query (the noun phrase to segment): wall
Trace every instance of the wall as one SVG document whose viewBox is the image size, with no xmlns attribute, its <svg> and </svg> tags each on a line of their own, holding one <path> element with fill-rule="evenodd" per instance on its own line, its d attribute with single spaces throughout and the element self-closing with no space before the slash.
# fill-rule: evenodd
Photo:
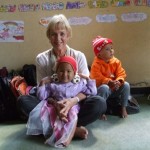
<svg viewBox="0 0 150 150">
<path fill-rule="evenodd" d="M 47 11 L 41 9 L 37 11 L 19 12 L 18 9 L 14 12 L 0 12 L 0 20 L 17 20 L 24 21 L 24 42 L 0 42 L 0 68 L 6 66 L 9 70 L 13 69 L 17 69 L 21 68 L 25 64 L 34 63 L 36 55 L 41 52 L 50 48 L 51 46 L 45 34 L 47 28 L 39 24 L 39 20 L 44 17 L 50 17 L 56 14 L 62 13 L 66 15 L 67 18 L 74 17 L 89 17 L 93 20 L 90 24 L 84 25 L 72 25 L 73 31 L 73 37 L 68 44 L 72 47 L 76 49 L 80 50 L 85 53 L 89 65 L 91 65 L 94 55 L 92 49 L 92 40 L 95 36 L 100 35 L 113 39 L 115 51 L 115 55 L 122 61 L 123 66 L 126 70 L 128 76 L 127 79 L 130 83 L 145 82 L 150 83 L 150 68 L 149 70 L 150 63 L 149 59 L 150 53 L 150 41 L 149 43 L 150 35 L 150 29 L 149 31 L 150 23 L 150 7 L 146 6 L 135 6 L 133 3 L 129 6 L 114 7 L 110 5 L 110 0 L 106 0 L 109 4 L 109 6 L 105 8 L 89 8 L 88 4 L 84 8 L 76 9 L 71 9 L 55 10 Z M 121 15 L 125 13 L 143 13 L 147 14 L 147 19 L 137 22 L 123 22 L 121 19 Z M 48 2 L 47 0 L 31 0 L 21 0 L 21 3 L 17 0 L 4 0 L 0 5 L 13 4 L 17 6 L 21 4 L 42 4 L 42 2 Z M 115 14 L 117 18 L 117 22 L 104 22 L 98 23 L 96 20 L 96 16 L 99 14 L 103 15 L 106 14 Z M 58 0 L 53 1 L 49 1 L 50 3 L 57 2 L 62 2 Z M 63 2 L 65 5 L 68 1 L 64 0 Z M 72 0 L 71 0 L 68 2 L 77 2 Z M 79 2 L 84 2 L 83 0 Z"/>
</svg>

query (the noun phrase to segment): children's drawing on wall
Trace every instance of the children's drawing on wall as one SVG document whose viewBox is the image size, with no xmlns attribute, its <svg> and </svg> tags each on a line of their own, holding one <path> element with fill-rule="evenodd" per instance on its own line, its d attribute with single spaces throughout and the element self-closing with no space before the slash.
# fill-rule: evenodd
<svg viewBox="0 0 150 150">
<path fill-rule="evenodd" d="M 109 3 L 105 0 L 89 0 L 88 3 L 89 8 L 105 8 L 109 6 Z"/>
<path fill-rule="evenodd" d="M 72 17 L 68 19 L 69 23 L 72 25 L 85 25 L 89 24 L 92 20 L 91 18 L 87 17 Z"/>
<path fill-rule="evenodd" d="M 60 2 L 59 3 L 53 2 L 55 3 L 46 2 L 44 3 L 42 3 L 42 10 L 48 10 L 46 11 L 55 10 L 62 10 L 64 7 L 64 3 Z"/>
<path fill-rule="evenodd" d="M 85 2 L 75 1 L 77 2 L 67 2 L 66 7 L 66 9 L 78 9 L 83 8 L 87 5 L 86 4 Z"/>
<path fill-rule="evenodd" d="M 70 17 L 72 18 L 68 18 L 69 23 L 72 25 L 86 25 L 90 23 L 91 23 L 92 19 L 88 17 Z M 40 24 L 46 27 L 48 26 L 49 20 L 52 18 L 50 17 L 44 17 L 46 18 L 41 18 L 39 22 Z"/>
<path fill-rule="evenodd" d="M 96 21 L 99 22 L 108 22 L 106 23 L 116 22 L 117 20 L 117 18 L 115 14 L 102 14 L 104 15 L 98 14 L 96 17 Z"/>
<path fill-rule="evenodd" d="M 111 3 L 110 1 L 111 6 L 119 7 L 122 6 L 130 6 L 131 4 L 131 0 L 111 0 Z M 140 0 L 138 0 L 138 1 L 139 1 Z"/>
<path fill-rule="evenodd" d="M 16 10 L 16 5 L 10 4 L 6 5 L 0 5 L 0 12 L 15 12 Z"/>
<path fill-rule="evenodd" d="M 40 4 L 21 4 L 18 6 L 18 10 L 21 12 L 35 11 L 38 11 L 40 8 Z"/>
<path fill-rule="evenodd" d="M 23 42 L 24 40 L 24 22 L 22 21 L 0 21 L 0 42 Z"/>
<path fill-rule="evenodd" d="M 121 17 L 122 21 L 127 22 L 140 22 L 145 20 L 146 18 L 147 20 L 147 14 L 143 13 L 125 13 L 127 14 L 122 14 Z"/>
<path fill-rule="evenodd" d="M 46 27 L 48 26 L 49 20 L 52 18 L 50 17 L 43 17 L 45 18 L 41 18 L 39 22 L 40 24 Z"/>
<path fill-rule="evenodd" d="M 134 5 L 137 6 L 150 6 L 150 0 L 134 0 Z"/>
</svg>

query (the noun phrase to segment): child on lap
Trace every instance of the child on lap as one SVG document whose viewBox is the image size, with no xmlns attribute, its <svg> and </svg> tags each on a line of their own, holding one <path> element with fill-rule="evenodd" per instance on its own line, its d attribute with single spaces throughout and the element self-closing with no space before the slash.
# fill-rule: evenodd
<svg viewBox="0 0 150 150">
<path fill-rule="evenodd" d="M 76 74 L 77 70 L 77 65 L 76 61 L 73 57 L 69 56 L 62 56 L 58 61 L 56 67 L 56 72 L 55 76 L 51 76 L 54 78 L 52 78 L 53 82 L 45 84 L 39 87 L 38 90 L 37 94 L 41 102 L 31 111 L 27 125 L 27 134 L 30 135 L 36 135 L 43 134 L 47 139 L 45 143 L 46 143 L 52 146 L 61 148 L 64 147 L 68 146 L 72 139 L 74 135 L 77 124 L 78 117 L 77 115 L 79 111 L 80 107 L 78 101 L 79 103 L 79 98 L 75 96 L 81 92 L 88 96 L 89 95 L 96 95 L 97 93 L 96 85 L 95 80 L 90 79 L 87 77 L 83 75 L 78 76 L 78 79 Z M 77 98 L 76 99 L 75 104 L 67 113 L 63 109 L 66 103 L 65 99 L 71 98 L 73 97 Z M 84 127 L 80 127 L 78 133 L 81 138 L 86 138 L 85 135 L 87 135 L 87 131 Z"/>
</svg>

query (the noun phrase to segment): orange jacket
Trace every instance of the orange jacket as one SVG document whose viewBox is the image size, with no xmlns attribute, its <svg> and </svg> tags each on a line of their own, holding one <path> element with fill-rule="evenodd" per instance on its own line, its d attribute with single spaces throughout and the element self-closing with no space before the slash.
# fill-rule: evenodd
<svg viewBox="0 0 150 150">
<path fill-rule="evenodd" d="M 96 80 L 96 83 L 97 87 L 98 87 L 103 84 L 109 84 L 107 83 L 111 80 L 121 80 L 123 82 L 125 81 L 126 73 L 125 71 L 122 67 L 120 60 L 118 60 L 118 59 L 114 57 L 111 59 L 110 59 L 109 63 L 104 62 L 103 60 L 98 58 L 99 57 L 95 57 L 91 67 L 90 75 L 90 79 L 91 78 Z"/>
</svg>

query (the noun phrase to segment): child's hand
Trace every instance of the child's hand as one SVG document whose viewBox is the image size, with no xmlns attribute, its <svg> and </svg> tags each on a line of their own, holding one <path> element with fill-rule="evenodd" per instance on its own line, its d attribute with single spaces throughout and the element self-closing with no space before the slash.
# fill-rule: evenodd
<svg viewBox="0 0 150 150">
<path fill-rule="evenodd" d="M 60 120 L 64 121 L 66 124 L 68 121 L 68 120 L 66 116 L 62 113 L 61 114 L 61 110 L 65 107 L 63 106 L 65 105 L 57 103 L 57 100 L 56 100 L 52 98 L 48 98 L 48 102 L 47 100 L 48 104 L 49 104 L 53 105 L 56 111 L 57 115 L 58 116 Z"/>
<path fill-rule="evenodd" d="M 51 82 L 51 78 L 52 77 L 48 76 L 44 78 L 40 81 L 40 82 L 39 86 L 42 86 L 43 85 Z"/>
<path fill-rule="evenodd" d="M 53 98 L 48 98 L 47 103 L 53 105 L 54 106 L 56 102 Z"/>
<path fill-rule="evenodd" d="M 68 115 L 64 113 L 63 114 L 62 109 L 64 109 L 65 105 L 61 103 L 56 103 L 55 107 L 57 115 L 58 115 L 60 120 L 64 121 L 66 124 L 68 121 L 67 116 Z"/>
<path fill-rule="evenodd" d="M 86 79 L 87 81 L 89 78 L 89 77 L 83 74 L 79 73 L 78 75 L 82 78 Z"/>
<path fill-rule="evenodd" d="M 113 90 L 115 87 L 114 81 L 112 80 L 108 82 L 108 86 L 111 87 L 109 88 Z"/>
<path fill-rule="evenodd" d="M 109 81 L 108 86 L 113 90 L 111 91 L 118 90 L 121 85 L 121 83 L 117 80 L 112 80 L 114 81 Z"/>
</svg>

